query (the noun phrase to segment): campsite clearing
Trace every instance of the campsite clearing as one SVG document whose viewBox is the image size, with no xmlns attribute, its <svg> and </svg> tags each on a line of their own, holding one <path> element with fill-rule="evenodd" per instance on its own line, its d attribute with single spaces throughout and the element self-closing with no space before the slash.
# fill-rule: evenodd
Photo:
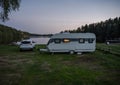
<svg viewBox="0 0 120 85">
<path fill-rule="evenodd" d="M 42 45 L 36 46 L 36 50 L 32 51 L 19 52 L 19 48 L 17 46 L 1 45 L 0 48 L 0 85 L 119 85 L 120 81 L 119 82 L 120 76 L 120 57 L 118 56 L 107 53 L 97 50 L 95 52 L 91 53 L 85 53 L 81 55 L 77 55 L 77 54 L 72 55 L 65 53 L 57 53 L 53 55 L 49 53 L 40 53 L 38 50 L 38 48 L 43 48 L 46 46 Z M 120 50 L 119 45 L 111 47 L 112 50 L 112 48 L 115 49 Z M 96 46 L 102 47 L 103 45 L 104 44 L 99 44 Z M 108 46 L 106 45 L 105 45 L 106 47 Z"/>
</svg>

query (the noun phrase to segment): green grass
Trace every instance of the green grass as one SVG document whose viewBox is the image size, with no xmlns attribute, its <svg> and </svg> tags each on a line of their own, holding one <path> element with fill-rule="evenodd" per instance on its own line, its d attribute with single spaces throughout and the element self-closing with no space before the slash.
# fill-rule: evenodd
<svg viewBox="0 0 120 85">
<path fill-rule="evenodd" d="M 36 48 L 33 52 L 31 51 L 19 52 L 19 48 L 16 46 L 1 45 L 0 48 L 0 85 L 119 85 L 120 81 L 119 82 L 120 76 L 120 57 L 110 54 L 106 54 L 100 51 L 96 51 L 92 53 L 85 53 L 81 55 L 73 54 L 75 55 L 65 54 L 61 54 L 57 53 L 53 55 L 49 53 L 40 53 L 38 50 L 38 48 L 44 48 L 45 46 L 40 45 L 36 47 Z M 116 47 L 111 47 L 118 50 L 120 49 L 117 45 Z M 102 44 L 99 44 L 99 46 L 101 45 L 102 47 Z"/>
<path fill-rule="evenodd" d="M 109 49 L 114 52 L 120 53 L 120 44 L 113 44 L 107 45 L 103 43 L 101 44 L 97 44 L 97 47 L 101 49 L 101 48 L 105 49 Z"/>
</svg>

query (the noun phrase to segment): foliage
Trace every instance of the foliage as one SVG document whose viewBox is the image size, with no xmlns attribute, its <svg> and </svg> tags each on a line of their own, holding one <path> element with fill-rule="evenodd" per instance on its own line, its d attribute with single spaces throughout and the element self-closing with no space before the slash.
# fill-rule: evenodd
<svg viewBox="0 0 120 85">
<path fill-rule="evenodd" d="M 8 43 L 15 42 L 21 40 L 21 39 L 29 36 L 29 33 L 18 30 L 17 30 L 13 28 L 2 25 L 0 25 L 0 44 L 10 44 Z"/>
<path fill-rule="evenodd" d="M 4 23 L 4 21 L 9 19 L 8 16 L 11 11 L 15 11 L 19 9 L 20 3 L 21 0 L 0 0 L 0 8 L 1 6 L 0 10 L 1 8 L 0 14 L 0 18 Z"/>
<path fill-rule="evenodd" d="M 110 19 L 103 22 L 104 21 L 102 21 L 98 23 L 94 23 L 87 25 L 87 24 L 84 26 L 79 27 L 75 30 L 67 30 L 70 32 L 79 32 L 77 33 L 81 32 L 84 33 L 88 32 L 95 33 L 97 38 L 97 41 L 100 42 L 105 42 L 107 40 L 113 39 L 120 38 L 120 16 L 119 18 L 117 17 L 113 19 L 110 18 Z"/>
<path fill-rule="evenodd" d="M 50 37 L 54 34 L 35 34 L 31 33 L 30 36 L 35 37 Z"/>
</svg>

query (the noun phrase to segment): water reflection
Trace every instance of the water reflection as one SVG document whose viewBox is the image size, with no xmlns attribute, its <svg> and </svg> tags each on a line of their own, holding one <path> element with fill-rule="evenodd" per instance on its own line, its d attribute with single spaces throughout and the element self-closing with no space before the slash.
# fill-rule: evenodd
<svg viewBox="0 0 120 85">
<path fill-rule="evenodd" d="M 32 40 L 36 42 L 36 44 L 47 44 L 47 43 L 50 38 L 46 37 L 41 37 L 37 38 L 33 37 L 35 38 L 29 38 Z"/>
</svg>

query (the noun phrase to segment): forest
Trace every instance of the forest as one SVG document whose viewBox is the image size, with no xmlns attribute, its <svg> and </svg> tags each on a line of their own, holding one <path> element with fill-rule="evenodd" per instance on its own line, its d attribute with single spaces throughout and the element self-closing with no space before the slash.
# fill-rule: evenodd
<svg viewBox="0 0 120 85">
<path fill-rule="evenodd" d="M 96 23 L 88 24 L 90 25 L 87 24 L 83 26 L 76 28 L 78 29 L 70 30 L 65 30 L 65 32 L 76 33 L 85 33 L 90 32 L 91 33 L 95 33 L 95 34 L 97 38 L 97 42 L 105 42 L 107 40 L 113 40 L 120 39 L 120 17 L 115 17 L 117 18 L 111 19 L 111 18 L 105 21 L 103 21 Z"/>
<path fill-rule="evenodd" d="M 29 33 L 27 32 L 22 32 L 24 31 L 17 30 L 14 28 L 6 26 L 0 24 L 0 44 L 10 44 L 10 43 L 19 41 L 23 38 L 29 37 Z"/>
</svg>

